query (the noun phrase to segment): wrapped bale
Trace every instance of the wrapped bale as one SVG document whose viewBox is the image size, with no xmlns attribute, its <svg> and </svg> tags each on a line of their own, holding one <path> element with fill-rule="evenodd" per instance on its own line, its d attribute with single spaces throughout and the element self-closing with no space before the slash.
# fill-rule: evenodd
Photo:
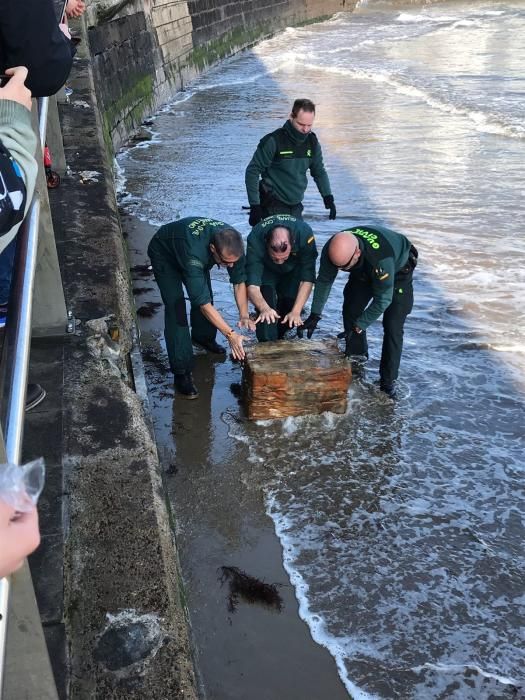
<svg viewBox="0 0 525 700">
<path fill-rule="evenodd" d="M 251 420 L 280 418 L 326 412 L 345 413 L 347 405 L 347 393 L 352 377 L 350 364 L 345 360 L 335 341 L 311 340 L 297 340 L 260 343 L 246 349 L 246 358 L 243 374 L 243 401 L 247 417 Z"/>
</svg>

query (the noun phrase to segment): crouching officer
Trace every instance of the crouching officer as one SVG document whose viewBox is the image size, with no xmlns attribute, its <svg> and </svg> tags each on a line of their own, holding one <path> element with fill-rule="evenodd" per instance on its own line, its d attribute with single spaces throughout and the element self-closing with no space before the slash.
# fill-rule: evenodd
<svg viewBox="0 0 525 700">
<path fill-rule="evenodd" d="M 234 286 L 234 294 L 240 317 L 237 327 L 255 330 L 255 326 L 248 316 L 248 303 L 245 280 L 244 250 L 241 234 L 226 223 L 212 219 L 200 217 L 188 217 L 162 226 L 153 237 L 148 248 L 148 252 L 165 307 L 165 336 L 168 355 L 176 390 L 188 399 L 197 398 L 198 392 L 192 379 L 193 357 L 192 342 L 215 354 L 225 354 L 225 348 L 216 341 L 216 330 L 220 331 L 227 340 L 234 358 L 238 360 L 244 359 L 243 337 L 230 327 L 213 305 L 210 271 L 214 265 L 227 267 L 230 280 Z M 191 304 L 191 338 L 188 326 L 183 286 L 185 287 Z"/>
<path fill-rule="evenodd" d="M 258 311 L 256 335 L 260 342 L 281 339 L 289 328 L 296 328 L 302 325 L 301 312 L 311 292 L 315 278 L 315 262 L 318 254 L 312 229 L 304 221 L 286 214 L 278 214 L 266 218 L 253 228 L 247 239 L 246 270 L 247 285 L 249 298 Z"/>
<path fill-rule="evenodd" d="M 344 289 L 343 317 L 346 340 L 345 356 L 362 355 L 368 357 L 366 328 L 382 314 L 384 332 L 380 368 L 380 389 L 393 397 L 402 353 L 404 324 L 413 307 L 413 291 L 412 278 L 418 255 L 417 250 L 405 236 L 383 227 L 360 226 L 336 233 L 323 247 L 310 315 L 303 326 L 310 338 L 318 323 L 338 271 L 350 272 L 349 279 Z"/>
</svg>

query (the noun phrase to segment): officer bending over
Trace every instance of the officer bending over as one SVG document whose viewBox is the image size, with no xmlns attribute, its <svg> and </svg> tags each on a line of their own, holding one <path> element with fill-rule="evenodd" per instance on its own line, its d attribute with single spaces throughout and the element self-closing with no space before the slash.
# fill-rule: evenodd
<svg viewBox="0 0 525 700">
<path fill-rule="evenodd" d="M 321 147 L 315 134 L 311 131 L 315 115 L 315 104 L 307 99 L 296 99 L 289 118 L 282 127 L 268 134 L 262 138 L 246 170 L 245 180 L 250 210 L 249 224 L 254 227 L 261 219 L 276 213 L 286 213 L 298 218 L 302 216 L 303 207 L 302 202 L 308 182 L 306 174 L 309 169 L 323 199 L 325 208 L 330 210 L 329 219 L 336 219 L 336 209 L 328 177 L 324 165 Z"/>
<path fill-rule="evenodd" d="M 249 298 L 258 311 L 256 335 L 260 342 L 281 339 L 289 328 L 302 326 L 301 312 L 311 292 L 315 278 L 315 261 L 318 254 L 312 229 L 304 221 L 285 214 L 281 214 L 266 218 L 253 228 L 247 239 L 246 275 Z"/>
<path fill-rule="evenodd" d="M 345 356 L 362 355 L 368 358 L 366 328 L 383 313 L 383 326 L 384 332 L 380 368 L 380 389 L 394 398 L 396 390 L 395 385 L 398 375 L 403 343 L 404 324 L 413 307 L 413 271 L 417 263 L 417 250 L 405 236 L 383 227 L 360 226 L 336 233 L 323 247 L 310 315 L 303 326 L 310 338 L 318 323 L 336 276 L 339 270 L 350 273 L 344 291 L 343 316 L 346 340 Z"/>
<path fill-rule="evenodd" d="M 174 374 L 174 384 L 177 391 L 188 399 L 197 398 L 198 392 L 192 379 L 193 357 L 192 342 L 215 354 L 225 354 L 225 348 L 216 342 L 216 330 L 220 331 L 228 341 L 233 357 L 238 360 L 244 359 L 243 336 L 234 331 L 214 307 L 210 275 L 211 268 L 215 265 L 227 267 L 230 280 L 234 286 L 234 294 L 240 317 L 237 327 L 255 330 L 255 325 L 249 318 L 245 279 L 244 250 L 241 234 L 226 223 L 212 219 L 200 217 L 188 217 L 163 226 L 156 233 L 149 244 L 148 252 L 165 307 L 165 337 L 170 366 Z M 183 286 L 185 287 L 191 304 L 191 338 L 188 326 Z"/>
</svg>

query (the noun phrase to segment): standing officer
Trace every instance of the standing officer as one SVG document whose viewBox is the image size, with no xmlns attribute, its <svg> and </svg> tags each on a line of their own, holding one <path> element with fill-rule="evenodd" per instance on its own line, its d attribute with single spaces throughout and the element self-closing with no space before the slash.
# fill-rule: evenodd
<svg viewBox="0 0 525 700">
<path fill-rule="evenodd" d="M 241 234 L 226 223 L 209 218 L 189 217 L 162 226 L 149 243 L 148 252 L 165 307 L 165 337 L 170 366 L 174 374 L 174 384 L 177 391 L 187 398 L 194 399 L 199 395 L 192 378 L 193 357 L 192 342 L 215 354 L 225 354 L 226 349 L 215 341 L 217 329 L 226 337 L 234 359 L 241 360 L 246 356 L 243 346 L 244 337 L 230 327 L 213 305 L 210 271 L 214 265 L 227 267 L 230 280 L 234 286 L 234 294 L 240 317 L 237 327 L 255 330 L 255 325 L 249 318 L 245 279 L 244 250 Z M 186 289 L 191 305 L 191 338 L 188 326 L 183 285 Z"/>
<path fill-rule="evenodd" d="M 304 221 L 286 214 L 276 214 L 265 219 L 253 228 L 247 239 L 246 270 L 246 278 L 249 298 L 258 311 L 256 334 L 259 342 L 281 339 L 289 328 L 302 326 L 301 312 L 311 292 L 315 278 L 315 262 L 318 254 L 312 229 Z"/>
<path fill-rule="evenodd" d="M 351 273 L 344 289 L 343 317 L 346 340 L 345 356 L 360 355 L 369 356 L 365 329 L 383 313 L 383 325 L 384 333 L 380 366 L 380 388 L 391 397 L 395 396 L 398 373 L 402 350 L 404 324 L 413 307 L 413 271 L 417 263 L 417 250 L 405 236 L 383 227 L 360 226 L 337 233 L 324 245 L 310 315 L 303 326 L 310 338 L 318 323 L 338 271 L 342 270 Z"/>
<path fill-rule="evenodd" d="M 302 202 L 307 185 L 306 173 L 309 168 L 321 195 L 326 209 L 330 210 L 329 219 L 336 219 L 336 209 L 327 173 L 324 166 L 321 147 L 315 134 L 311 131 L 315 115 L 315 104 L 307 99 L 296 99 L 289 118 L 282 127 L 262 138 L 246 170 L 245 180 L 250 210 L 249 224 L 253 227 L 262 219 L 272 214 L 285 213 L 301 219 L 303 208 Z"/>
</svg>

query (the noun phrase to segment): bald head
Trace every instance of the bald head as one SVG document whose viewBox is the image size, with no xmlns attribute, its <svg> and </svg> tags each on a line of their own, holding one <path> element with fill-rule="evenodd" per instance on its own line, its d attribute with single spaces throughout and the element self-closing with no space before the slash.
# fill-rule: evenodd
<svg viewBox="0 0 525 700">
<path fill-rule="evenodd" d="M 357 237 L 351 233 L 346 231 L 337 233 L 333 236 L 329 244 L 328 252 L 328 256 L 333 265 L 342 269 L 349 269 L 357 263 L 361 254 Z"/>
</svg>

